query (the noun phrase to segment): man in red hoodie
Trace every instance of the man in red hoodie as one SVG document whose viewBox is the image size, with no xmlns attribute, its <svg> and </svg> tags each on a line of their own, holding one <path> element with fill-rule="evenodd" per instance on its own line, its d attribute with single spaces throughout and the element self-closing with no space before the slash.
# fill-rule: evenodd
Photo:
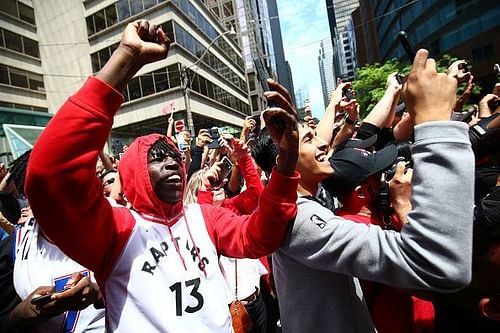
<svg viewBox="0 0 500 333">
<path fill-rule="evenodd" d="M 134 209 L 112 208 L 102 194 L 101 186 L 95 175 L 95 163 L 111 129 L 113 118 L 124 98 L 119 92 L 142 66 L 166 57 L 170 42 L 162 30 L 146 21 L 136 21 L 126 26 L 119 46 L 103 69 L 94 77 L 89 78 L 82 88 L 64 104 L 39 139 L 33 150 L 28 168 L 26 189 L 33 211 L 46 235 L 72 258 L 93 271 L 106 299 L 108 329 L 112 332 L 231 332 L 231 322 L 226 302 L 223 277 L 218 264 L 218 256 L 257 258 L 272 252 L 280 245 L 288 224 L 296 215 L 296 190 L 299 178 L 295 170 L 298 151 L 298 134 L 295 113 L 286 90 L 270 79 L 269 84 L 274 91 L 265 94 L 276 105 L 265 113 L 266 124 L 279 147 L 280 157 L 269 184 L 263 192 L 257 209 L 252 215 L 238 216 L 226 209 L 208 205 L 184 207 L 182 202 L 186 173 L 179 151 L 171 140 L 159 134 L 138 138 L 130 146 L 120 162 L 119 172 L 124 193 Z M 51 297 L 54 303 L 65 293 L 71 293 L 70 289 Z"/>
</svg>

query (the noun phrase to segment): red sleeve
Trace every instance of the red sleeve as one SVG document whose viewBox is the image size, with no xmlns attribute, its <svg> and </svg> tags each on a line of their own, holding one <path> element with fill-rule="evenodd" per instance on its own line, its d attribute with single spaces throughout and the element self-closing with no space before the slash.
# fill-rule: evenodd
<svg viewBox="0 0 500 333">
<path fill-rule="evenodd" d="M 246 189 L 238 195 L 230 199 L 225 200 L 223 203 L 223 207 L 231 207 L 231 209 L 235 209 L 241 214 L 251 214 L 257 206 L 259 197 L 263 190 L 263 186 L 253 161 L 249 154 L 246 155 L 238 161 L 244 179 L 246 184 Z"/>
<path fill-rule="evenodd" d="M 201 206 L 206 225 L 210 235 L 219 253 L 232 258 L 258 258 L 271 253 L 279 247 L 287 231 L 288 223 L 295 218 L 297 210 L 296 202 L 297 198 L 296 190 L 300 177 L 297 171 L 293 177 L 284 176 L 274 170 L 269 184 L 263 191 L 259 199 L 259 204 L 256 211 L 251 215 L 245 215 L 239 216 L 227 209 L 206 205 Z"/>
<path fill-rule="evenodd" d="M 113 117 L 123 100 L 122 95 L 111 87 L 98 79 L 91 77 L 77 93 L 68 99 L 48 125 L 33 148 L 28 166 L 26 182 L 26 192 L 35 217 L 46 235 L 63 251 L 72 258 L 101 276 L 110 270 L 110 262 L 122 249 L 134 223 L 130 212 L 119 209 L 113 209 L 103 195 L 101 186 L 95 174 L 95 168 L 98 155 L 106 142 L 111 129 Z"/>
</svg>

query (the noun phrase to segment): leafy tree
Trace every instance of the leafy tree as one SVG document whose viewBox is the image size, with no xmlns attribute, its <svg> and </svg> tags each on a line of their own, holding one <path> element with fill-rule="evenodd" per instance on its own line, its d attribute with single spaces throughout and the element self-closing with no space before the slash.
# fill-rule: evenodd
<svg viewBox="0 0 500 333">
<path fill-rule="evenodd" d="M 397 59 L 393 59 L 381 64 L 377 63 L 373 64 L 368 64 L 362 67 L 356 69 L 356 79 L 353 83 L 353 88 L 356 92 L 356 98 L 361 107 L 361 118 L 363 118 L 372 110 L 376 103 L 380 100 L 384 93 L 388 76 L 392 73 L 397 72 L 401 74 L 406 75 L 411 71 L 411 64 L 400 64 Z M 458 58 L 445 54 L 436 62 L 438 72 L 446 72 L 448 68 L 454 61 L 458 60 Z M 466 87 L 466 83 L 462 83 L 459 87 L 457 93 L 457 98 L 462 94 Z M 476 85 L 473 90 L 472 96 L 479 96 L 481 90 L 480 86 Z"/>
</svg>

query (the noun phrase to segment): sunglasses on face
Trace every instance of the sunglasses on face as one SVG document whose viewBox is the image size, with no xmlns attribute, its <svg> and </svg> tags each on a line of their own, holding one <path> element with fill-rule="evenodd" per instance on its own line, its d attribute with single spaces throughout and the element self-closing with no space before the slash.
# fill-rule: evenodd
<svg viewBox="0 0 500 333">
<path fill-rule="evenodd" d="M 111 178 L 107 179 L 107 180 L 103 182 L 103 186 L 105 186 L 113 184 L 115 180 L 115 178 Z"/>
</svg>

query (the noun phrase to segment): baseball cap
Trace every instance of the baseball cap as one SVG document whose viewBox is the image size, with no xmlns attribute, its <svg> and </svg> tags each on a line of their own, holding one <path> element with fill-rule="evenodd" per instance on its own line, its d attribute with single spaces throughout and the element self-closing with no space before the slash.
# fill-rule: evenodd
<svg viewBox="0 0 500 333">
<path fill-rule="evenodd" d="M 330 157 L 329 162 L 334 170 L 333 174 L 322 182 L 322 186 L 332 195 L 337 197 L 341 195 L 349 193 L 370 176 L 389 168 L 397 160 L 398 151 L 395 145 L 390 144 L 378 151 L 373 153 L 366 150 L 358 148 L 346 148 L 336 152 Z"/>
<path fill-rule="evenodd" d="M 343 149 L 350 148 L 357 148 L 366 149 L 371 147 L 375 145 L 378 139 L 378 136 L 379 135 L 375 134 L 365 139 L 351 138 L 347 139 L 339 144 L 335 147 L 335 151 L 337 152 Z"/>
</svg>

